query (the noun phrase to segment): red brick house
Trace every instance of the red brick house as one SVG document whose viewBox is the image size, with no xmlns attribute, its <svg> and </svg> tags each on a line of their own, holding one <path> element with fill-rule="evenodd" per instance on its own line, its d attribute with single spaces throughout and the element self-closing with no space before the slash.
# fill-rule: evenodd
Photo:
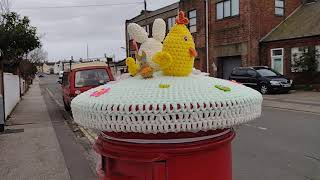
<svg viewBox="0 0 320 180">
<path fill-rule="evenodd" d="M 209 38 L 208 42 L 209 46 L 209 70 L 211 75 L 213 75 L 224 78 L 228 78 L 231 71 L 234 67 L 241 66 L 247 66 L 260 65 L 259 54 L 259 45 L 260 39 L 267 35 L 270 31 L 284 20 L 298 7 L 302 4 L 302 0 L 208 0 L 208 30 Z M 197 32 L 194 33 L 196 44 L 199 51 L 200 59 L 199 67 L 202 71 L 206 71 L 207 64 L 205 59 L 206 57 L 205 49 L 206 39 L 205 37 L 206 33 L 205 28 L 206 20 L 205 0 L 181 0 L 179 4 L 180 9 L 185 11 L 185 12 L 196 11 L 196 26 Z M 217 66 L 217 72 L 213 71 L 215 70 L 214 66 Z"/>
<path fill-rule="evenodd" d="M 305 4 L 298 8 L 295 12 L 272 31 L 264 38 L 261 41 L 261 52 L 260 57 L 262 65 L 267 65 L 288 76 L 294 79 L 298 83 L 320 83 L 320 59 L 318 56 L 318 73 L 314 74 L 312 78 L 311 73 L 306 73 L 300 72 L 293 68 L 294 58 L 299 55 L 304 51 L 309 48 L 313 48 L 317 50 L 316 52 L 320 54 L 320 1 L 307 1 Z"/>
</svg>

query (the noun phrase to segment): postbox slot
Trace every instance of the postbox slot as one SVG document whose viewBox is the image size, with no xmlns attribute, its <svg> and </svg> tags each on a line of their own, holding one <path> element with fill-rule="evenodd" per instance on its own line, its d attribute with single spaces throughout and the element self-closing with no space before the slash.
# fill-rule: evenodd
<svg viewBox="0 0 320 180">
<path fill-rule="evenodd" d="M 104 172 L 106 177 L 107 177 L 111 180 L 167 180 L 166 166 L 166 162 L 165 161 L 157 162 L 139 162 L 131 161 L 119 160 L 102 156 L 101 157 L 101 167 Z"/>
</svg>

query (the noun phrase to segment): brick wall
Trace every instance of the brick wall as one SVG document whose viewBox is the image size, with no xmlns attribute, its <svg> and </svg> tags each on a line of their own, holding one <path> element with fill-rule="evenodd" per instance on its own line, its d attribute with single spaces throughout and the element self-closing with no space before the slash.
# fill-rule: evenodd
<svg viewBox="0 0 320 180">
<path fill-rule="evenodd" d="M 298 84 L 305 83 L 312 81 L 314 82 L 312 83 L 320 83 L 320 73 L 317 75 L 319 78 L 309 79 L 311 78 L 310 74 L 306 73 L 299 73 L 291 72 L 291 48 L 297 47 L 301 47 L 310 46 L 320 45 L 320 36 L 316 37 L 312 37 L 295 39 L 278 41 L 272 42 L 262 43 L 261 46 L 261 54 L 260 52 L 261 65 L 265 65 L 271 67 L 271 49 L 280 48 L 284 48 L 284 65 L 283 63 L 284 69 L 284 75 L 285 75 L 295 80 Z"/>
<path fill-rule="evenodd" d="M 188 16 L 188 12 L 192 10 L 196 9 L 197 13 L 197 20 L 196 18 L 197 24 L 197 32 L 192 34 L 193 35 L 196 46 L 198 52 L 198 56 L 195 61 L 195 68 L 199 69 L 203 71 L 206 71 L 206 52 L 205 35 L 206 31 L 205 26 L 205 1 L 201 0 L 181 0 L 179 5 L 179 9 L 182 10 L 186 13 L 186 16 Z"/>
<path fill-rule="evenodd" d="M 274 9 L 275 5 L 274 4 L 274 0 L 262 0 L 258 1 L 263 5 L 260 8 L 261 15 L 259 21 L 261 22 L 260 25 L 260 29 L 261 37 L 265 36 L 268 33 L 275 27 L 280 23 L 295 10 L 302 4 L 302 0 L 285 0 L 285 16 L 278 16 L 274 15 Z"/>
</svg>

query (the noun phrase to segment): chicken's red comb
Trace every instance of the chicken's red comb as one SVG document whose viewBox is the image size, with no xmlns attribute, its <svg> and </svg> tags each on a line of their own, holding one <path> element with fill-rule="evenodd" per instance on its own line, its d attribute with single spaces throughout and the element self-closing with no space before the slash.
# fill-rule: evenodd
<svg viewBox="0 0 320 180">
<path fill-rule="evenodd" d="M 178 24 L 182 24 L 187 25 L 189 22 L 188 18 L 185 17 L 185 13 L 182 11 L 180 11 L 177 19 L 176 20 L 177 25 Z"/>
</svg>

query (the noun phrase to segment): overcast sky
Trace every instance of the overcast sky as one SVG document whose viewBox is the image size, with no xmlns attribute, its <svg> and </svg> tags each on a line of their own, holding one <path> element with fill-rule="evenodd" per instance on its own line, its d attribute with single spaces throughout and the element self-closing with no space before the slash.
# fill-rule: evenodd
<svg viewBox="0 0 320 180">
<path fill-rule="evenodd" d="M 29 16 L 31 20 L 32 25 L 37 27 L 39 34 L 43 35 L 42 40 L 43 47 L 48 53 L 49 61 L 57 61 L 63 59 L 70 59 L 71 55 L 75 59 L 86 58 L 86 46 L 89 45 L 89 57 L 103 57 L 104 53 L 111 56 L 114 52 L 117 60 L 125 58 L 125 51 L 119 47 L 125 47 L 125 20 L 133 17 L 139 14 L 144 7 L 143 3 L 133 4 L 137 2 L 143 2 L 143 0 L 11 0 L 11 9 L 22 15 Z M 147 0 L 148 10 L 154 10 L 178 1 L 179 0 Z M 49 9 L 37 7 L 77 6 L 82 5 L 109 4 L 122 4 L 125 3 L 132 3 L 125 5 L 116 5 L 100 7 L 72 8 L 53 8 Z M 29 8 L 36 8 L 34 9 L 27 9 Z"/>
</svg>

